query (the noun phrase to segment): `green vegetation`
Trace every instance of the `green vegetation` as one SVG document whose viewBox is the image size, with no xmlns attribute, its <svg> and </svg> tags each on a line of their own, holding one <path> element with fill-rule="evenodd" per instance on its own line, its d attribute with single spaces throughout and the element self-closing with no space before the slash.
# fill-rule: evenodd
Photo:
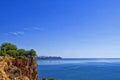
<svg viewBox="0 0 120 80">
<path fill-rule="evenodd" d="M 36 53 L 37 52 L 33 49 L 29 50 L 21 49 L 17 49 L 16 45 L 9 43 L 3 43 L 0 47 L 0 56 L 10 56 L 15 57 L 20 56 L 29 57 L 33 57 L 37 56 Z"/>
</svg>

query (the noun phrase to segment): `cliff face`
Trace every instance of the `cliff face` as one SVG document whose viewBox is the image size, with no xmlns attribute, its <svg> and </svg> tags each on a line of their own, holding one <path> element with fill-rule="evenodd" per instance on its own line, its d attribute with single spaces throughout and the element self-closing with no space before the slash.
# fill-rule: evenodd
<svg viewBox="0 0 120 80">
<path fill-rule="evenodd" d="M 0 80 L 38 80 L 37 66 L 37 62 L 36 58 L 30 58 L 16 57 L 17 58 L 9 57 L 0 57 Z"/>
</svg>

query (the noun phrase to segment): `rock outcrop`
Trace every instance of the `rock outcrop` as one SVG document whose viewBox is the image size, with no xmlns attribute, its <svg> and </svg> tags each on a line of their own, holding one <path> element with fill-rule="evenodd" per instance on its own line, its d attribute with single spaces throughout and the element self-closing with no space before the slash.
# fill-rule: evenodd
<svg viewBox="0 0 120 80">
<path fill-rule="evenodd" d="M 31 57 L 27 58 L 29 57 L 15 57 L 17 58 L 9 57 L 0 57 L 0 80 L 38 80 L 37 64 L 37 59 L 35 58 Z"/>
</svg>

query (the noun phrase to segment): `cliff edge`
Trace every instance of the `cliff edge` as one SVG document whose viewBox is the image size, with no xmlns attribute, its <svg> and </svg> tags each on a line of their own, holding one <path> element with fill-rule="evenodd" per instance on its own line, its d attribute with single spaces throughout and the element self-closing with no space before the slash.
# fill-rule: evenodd
<svg viewBox="0 0 120 80">
<path fill-rule="evenodd" d="M 0 59 L 0 80 L 38 80 L 37 64 L 37 58 L 33 57 L 10 57 L 6 56 L 6 57 L 1 56 Z"/>
</svg>

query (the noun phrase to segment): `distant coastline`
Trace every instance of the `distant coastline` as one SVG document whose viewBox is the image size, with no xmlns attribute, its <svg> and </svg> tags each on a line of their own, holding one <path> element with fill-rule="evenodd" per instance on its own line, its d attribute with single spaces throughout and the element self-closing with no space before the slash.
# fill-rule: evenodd
<svg viewBox="0 0 120 80">
<path fill-rule="evenodd" d="M 62 59 L 62 57 L 56 56 L 38 56 L 37 58 L 42 60 L 51 59 Z"/>
</svg>

